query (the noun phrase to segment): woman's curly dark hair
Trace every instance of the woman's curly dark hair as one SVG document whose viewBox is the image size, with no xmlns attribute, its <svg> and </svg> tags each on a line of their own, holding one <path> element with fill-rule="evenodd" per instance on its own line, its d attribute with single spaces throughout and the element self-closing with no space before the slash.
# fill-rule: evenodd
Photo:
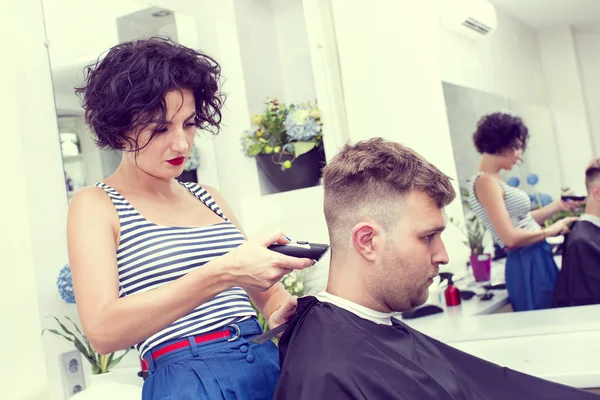
<svg viewBox="0 0 600 400">
<path fill-rule="evenodd" d="M 519 148 L 525 150 L 529 136 L 528 129 L 525 125 L 520 117 L 514 116 L 506 113 L 496 112 L 484 116 L 478 121 L 476 130 L 473 136 L 473 141 L 478 153 L 501 154 L 506 151 Z"/>
<path fill-rule="evenodd" d="M 220 66 L 214 59 L 206 55 L 161 37 L 152 37 L 147 39 L 121 43 L 108 50 L 106 56 L 85 68 L 86 83 L 74 90 L 82 100 L 86 120 L 96 137 L 96 142 L 99 147 L 123 150 L 125 141 L 130 143 L 134 151 L 139 151 L 140 147 L 136 139 L 125 136 L 128 131 L 145 128 L 152 124 L 156 124 L 151 139 L 167 122 L 165 96 L 169 91 L 188 89 L 194 93 L 196 108 L 195 124 L 198 128 L 205 129 L 217 135 L 221 119 L 221 109 L 224 97 L 220 91 Z"/>
</svg>

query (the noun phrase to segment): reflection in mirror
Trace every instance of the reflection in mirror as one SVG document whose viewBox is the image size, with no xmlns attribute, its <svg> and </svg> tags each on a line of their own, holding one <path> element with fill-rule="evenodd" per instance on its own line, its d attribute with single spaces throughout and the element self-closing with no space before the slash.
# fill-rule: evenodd
<svg viewBox="0 0 600 400">
<path fill-rule="evenodd" d="M 44 0 L 45 21 L 48 39 L 50 43 L 49 54 L 58 125 L 65 172 L 65 185 L 69 201 L 77 190 L 83 187 L 93 185 L 111 175 L 121 163 L 121 155 L 119 151 L 97 148 L 92 135 L 85 121 L 79 98 L 75 95 L 74 88 L 83 83 L 85 67 L 96 62 L 97 57 L 118 43 L 155 36 L 167 37 L 174 41 L 193 47 L 197 42 L 195 19 L 183 14 L 137 1 L 128 1 L 80 2 L 72 0 Z M 182 181 L 197 182 L 200 164 L 201 150 L 196 146 L 188 160 L 185 171 L 178 179 Z M 69 17 L 70 29 L 64 29 L 65 17 Z M 196 140 L 207 139 L 200 137 Z"/>
<path fill-rule="evenodd" d="M 515 2 L 503 0 L 490 0 L 495 9 L 492 33 L 474 38 L 442 28 L 442 80 L 448 121 L 467 225 L 472 255 L 470 261 L 474 273 L 480 253 L 493 256 L 492 275 L 507 286 L 512 309 L 516 311 L 549 308 L 556 304 L 553 298 L 558 277 L 568 247 L 566 217 L 582 215 L 585 204 L 560 201 L 566 190 L 585 198 L 588 191 L 584 183 L 586 166 L 598 153 L 597 94 L 590 88 L 597 87 L 598 56 L 591 50 L 600 40 L 600 7 L 574 2 L 555 3 L 553 8 L 542 2 Z M 486 137 L 487 144 L 503 142 L 501 152 L 483 151 L 473 142 L 476 130 L 479 138 Z M 501 138 L 528 131 L 526 150 L 521 155 L 519 143 L 508 143 Z M 539 258 L 535 262 L 526 253 L 535 253 Z M 494 113 L 502 113 L 493 117 L 485 117 Z M 500 267 L 502 274 L 494 274 Z"/>
<path fill-rule="evenodd" d="M 561 217 L 561 211 L 567 211 L 567 207 L 559 199 L 563 191 L 551 111 L 547 106 L 523 102 L 451 84 L 443 83 L 446 106 L 463 203 L 465 209 L 472 250 L 486 255 L 493 252 L 494 259 L 506 257 L 505 278 L 512 308 L 517 311 L 551 308 L 559 261 L 554 259 L 548 239 L 559 245 L 565 230 L 557 230 L 552 223 Z M 484 230 L 487 237 L 482 246 L 478 248 L 473 243 L 475 237 L 480 238 Z M 475 275 L 479 270 L 478 259 L 472 257 L 471 262 Z"/>
<path fill-rule="evenodd" d="M 478 121 L 485 115 L 496 112 L 505 112 L 522 118 L 530 133 L 527 149 L 523 154 L 523 159 L 510 170 L 501 170 L 500 175 L 504 180 L 514 182 L 518 179 L 520 186 L 532 195 L 539 192 L 555 198 L 561 193 L 562 179 L 560 172 L 559 161 L 554 129 L 551 112 L 548 106 L 541 104 L 528 103 L 445 82 L 443 82 L 444 95 L 447 107 L 447 114 L 460 186 L 464 189 L 467 181 L 477 169 L 481 158 L 473 143 L 473 135 L 476 129 Z M 529 185 L 526 178 L 531 174 L 537 174 L 538 182 L 534 185 Z"/>
</svg>

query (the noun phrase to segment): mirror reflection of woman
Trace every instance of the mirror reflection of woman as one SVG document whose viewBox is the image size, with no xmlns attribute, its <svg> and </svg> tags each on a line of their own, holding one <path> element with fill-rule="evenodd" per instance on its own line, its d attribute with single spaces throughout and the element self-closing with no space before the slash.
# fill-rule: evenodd
<svg viewBox="0 0 600 400">
<path fill-rule="evenodd" d="M 193 183 L 181 183 L 174 179 L 182 173 L 198 128 L 217 131 L 221 120 L 220 66 L 208 56 L 159 37 L 116 45 L 95 65 L 88 69 L 85 84 L 76 90 L 82 97 L 87 122 L 94 133 L 99 146 L 122 151 L 122 161 L 115 173 L 96 185 L 77 192 L 70 206 L 68 220 L 68 248 L 79 315 L 85 333 L 96 350 L 103 354 L 134 346 L 148 365 L 150 374 L 143 387 L 143 399 L 211 398 L 266 399 L 272 397 L 279 374 L 278 351 L 271 341 L 261 345 L 251 344 L 248 339 L 261 333 L 251 301 L 267 318 L 271 328 L 282 324 L 295 313 L 296 302 L 278 281 L 291 270 L 309 267 L 313 260 L 288 257 L 268 250 L 269 244 L 290 242 L 278 231 L 259 240 L 247 241 L 231 208 L 215 189 Z"/>
<path fill-rule="evenodd" d="M 558 269 L 546 238 L 562 235 L 569 232 L 569 226 L 578 219 L 571 217 L 561 219 L 548 227 L 544 227 L 544 222 L 560 211 L 572 211 L 578 207 L 578 203 L 557 200 L 543 207 L 531 211 L 531 201 L 528 194 L 521 190 L 510 186 L 499 177 L 500 170 L 510 170 L 521 160 L 529 138 L 528 129 L 519 117 L 504 113 L 492 113 L 481 118 L 473 137 L 474 144 L 478 152 L 482 155 L 477 174 L 468 180 L 469 203 L 472 209 L 491 233 L 495 243 L 507 251 L 505 278 L 510 301 L 515 311 L 521 311 L 550 308 L 558 273 Z"/>
</svg>

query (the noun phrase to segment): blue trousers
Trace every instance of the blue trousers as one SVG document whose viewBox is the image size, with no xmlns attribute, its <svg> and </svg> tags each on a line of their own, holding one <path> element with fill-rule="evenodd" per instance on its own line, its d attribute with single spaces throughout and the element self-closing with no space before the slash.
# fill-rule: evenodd
<svg viewBox="0 0 600 400">
<path fill-rule="evenodd" d="M 272 399 L 279 375 L 278 349 L 274 343 L 269 341 L 261 345 L 250 343 L 249 339 L 262 332 L 258 322 L 254 318 L 237 324 L 241 332 L 240 337 L 230 342 L 225 339 L 197 345 L 191 340 L 192 346 L 169 353 L 151 361 L 148 353 L 144 356 L 149 363 L 150 376 L 143 383 L 142 400 L 187 400 L 206 399 L 215 400 L 222 399 L 255 400 Z M 171 343 L 167 342 L 152 350 L 157 350 Z"/>
<path fill-rule="evenodd" d="M 508 250 L 505 272 L 506 285 L 511 303 L 514 311 L 525 311 L 550 308 L 558 274 L 558 268 L 554 260 L 550 245 L 544 241 L 529 246 Z"/>
</svg>

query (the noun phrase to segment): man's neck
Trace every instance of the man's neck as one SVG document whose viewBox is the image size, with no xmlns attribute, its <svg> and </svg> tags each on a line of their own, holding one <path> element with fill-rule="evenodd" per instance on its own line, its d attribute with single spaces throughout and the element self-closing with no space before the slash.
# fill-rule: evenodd
<svg viewBox="0 0 600 400">
<path fill-rule="evenodd" d="M 326 292 L 372 310 L 384 313 L 388 313 L 392 311 L 384 305 L 377 301 L 369 292 L 365 287 L 362 279 L 358 272 L 353 271 L 359 271 L 361 267 L 352 265 L 349 263 L 344 263 L 344 265 L 337 265 L 337 263 L 332 262 L 330 266 L 330 270 Z M 344 270 L 344 276 L 336 272 Z"/>
<path fill-rule="evenodd" d="M 319 301 L 332 304 L 349 312 L 363 319 L 382 325 L 392 325 L 391 318 L 395 313 L 384 313 L 368 308 L 344 298 L 332 294 L 327 292 L 321 292 L 316 297 Z"/>
<path fill-rule="evenodd" d="M 600 204 L 597 204 L 595 200 L 589 200 L 586 206 L 585 210 L 585 214 L 591 215 L 600 218 Z"/>
</svg>

